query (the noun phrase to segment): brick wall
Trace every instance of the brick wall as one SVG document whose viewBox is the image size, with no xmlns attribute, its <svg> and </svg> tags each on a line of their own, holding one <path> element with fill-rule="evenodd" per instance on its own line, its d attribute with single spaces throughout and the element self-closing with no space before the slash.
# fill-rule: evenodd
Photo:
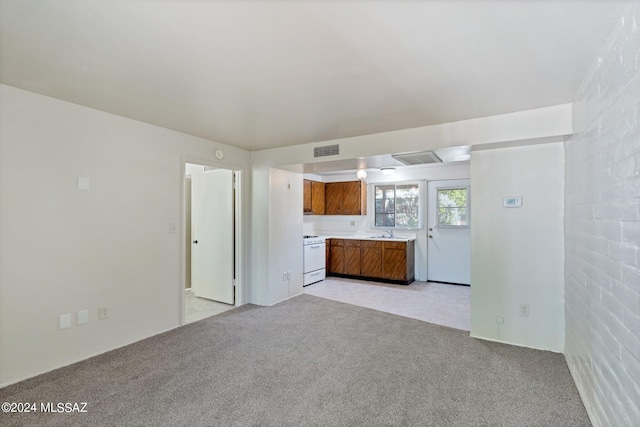
<svg viewBox="0 0 640 427">
<path fill-rule="evenodd" d="M 565 222 L 565 239 L 566 359 L 590 416 L 595 426 L 640 426 L 640 113 L 640 1 L 634 0 L 625 10 L 605 46 L 581 85 L 574 103 L 574 136 L 566 143 Z"/>
</svg>

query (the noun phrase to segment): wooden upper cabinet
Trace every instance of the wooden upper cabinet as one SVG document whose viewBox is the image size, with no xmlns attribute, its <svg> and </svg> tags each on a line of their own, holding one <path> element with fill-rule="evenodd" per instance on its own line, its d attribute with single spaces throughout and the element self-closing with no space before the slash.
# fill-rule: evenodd
<svg viewBox="0 0 640 427">
<path fill-rule="evenodd" d="M 305 213 L 311 212 L 312 208 L 312 181 L 308 180 L 304 179 L 306 180 L 303 180 L 303 209 Z"/>
<path fill-rule="evenodd" d="M 341 182 L 327 183 L 325 186 L 325 215 L 366 215 L 366 183 L 363 181 L 348 181 L 346 182 Z"/>
<path fill-rule="evenodd" d="M 304 179 L 303 182 L 303 211 L 307 214 L 319 214 L 321 215 L 325 213 L 325 183 L 314 181 Z"/>
<path fill-rule="evenodd" d="M 325 183 L 321 182 L 311 181 L 311 210 L 314 214 L 323 215 L 325 214 Z"/>
</svg>

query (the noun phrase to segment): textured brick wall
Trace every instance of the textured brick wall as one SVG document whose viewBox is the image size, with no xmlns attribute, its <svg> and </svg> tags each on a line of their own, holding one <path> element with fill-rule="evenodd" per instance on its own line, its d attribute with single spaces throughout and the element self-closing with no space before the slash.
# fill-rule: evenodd
<svg viewBox="0 0 640 427">
<path fill-rule="evenodd" d="M 640 1 L 634 0 L 626 10 L 578 91 L 574 105 L 574 135 L 566 144 L 565 232 L 566 252 L 565 280 L 566 316 L 566 358 L 590 417 L 596 426 L 640 426 L 640 114 Z"/>
</svg>

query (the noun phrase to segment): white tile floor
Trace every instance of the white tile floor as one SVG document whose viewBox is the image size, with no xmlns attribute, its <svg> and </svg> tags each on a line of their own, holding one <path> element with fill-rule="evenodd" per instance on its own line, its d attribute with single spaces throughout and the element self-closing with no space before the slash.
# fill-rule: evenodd
<svg viewBox="0 0 640 427">
<path fill-rule="evenodd" d="M 191 323 L 223 312 L 234 308 L 234 305 L 230 305 L 202 298 L 196 297 L 191 290 L 185 290 L 185 323 Z"/>
<path fill-rule="evenodd" d="M 304 287 L 303 292 L 307 294 L 382 311 L 467 331 L 470 331 L 470 287 L 429 282 L 414 282 L 408 286 L 339 278 L 332 278 Z"/>
</svg>

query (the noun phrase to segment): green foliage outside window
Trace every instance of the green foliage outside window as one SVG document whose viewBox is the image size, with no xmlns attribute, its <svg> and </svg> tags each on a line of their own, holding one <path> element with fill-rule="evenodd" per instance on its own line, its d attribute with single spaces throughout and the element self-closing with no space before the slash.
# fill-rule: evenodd
<svg viewBox="0 0 640 427">
<path fill-rule="evenodd" d="M 456 188 L 454 189 L 438 189 L 437 194 L 438 225 L 445 226 L 468 226 L 468 201 L 467 188 Z"/>
<path fill-rule="evenodd" d="M 381 227 L 410 228 L 420 228 L 419 211 L 419 188 L 418 183 L 411 183 L 409 184 L 399 184 L 377 185 L 374 187 L 375 199 L 375 227 Z"/>
</svg>

